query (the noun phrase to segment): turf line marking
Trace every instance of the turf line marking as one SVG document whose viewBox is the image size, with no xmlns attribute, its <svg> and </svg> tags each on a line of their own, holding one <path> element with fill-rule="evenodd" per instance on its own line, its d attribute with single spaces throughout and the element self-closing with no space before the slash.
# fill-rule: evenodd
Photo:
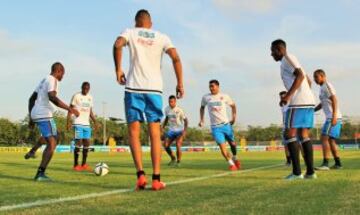
<svg viewBox="0 0 360 215">
<path fill-rule="evenodd" d="M 8 211 L 17 209 L 21 209 L 45 205 L 61 203 L 65 202 L 81 200 L 100 197 L 117 194 L 125 193 L 134 191 L 134 189 L 115 189 L 117 190 L 108 191 L 97 193 L 93 193 L 75 196 L 58 198 L 54 199 L 40 200 L 32 202 L 18 204 L 5 206 L 0 206 L 0 211 Z M 166 185 L 173 185 L 187 183 L 209 179 L 213 178 L 217 178 L 229 175 L 241 174 L 243 173 L 252 172 L 257 170 L 266 169 L 277 167 L 284 166 L 283 164 L 278 164 L 274 165 L 271 165 L 242 170 L 243 171 L 238 171 L 226 172 L 213 175 L 193 178 L 180 180 L 171 182 L 167 182 Z"/>
</svg>

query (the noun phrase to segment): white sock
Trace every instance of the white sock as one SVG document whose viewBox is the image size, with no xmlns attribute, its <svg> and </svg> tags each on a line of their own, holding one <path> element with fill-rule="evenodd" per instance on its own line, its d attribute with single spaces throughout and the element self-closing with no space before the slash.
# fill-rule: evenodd
<svg viewBox="0 0 360 215">
<path fill-rule="evenodd" d="M 229 159 L 228 162 L 230 166 L 235 165 L 233 160 L 231 159 Z"/>
<path fill-rule="evenodd" d="M 233 155 L 232 159 L 233 161 L 237 161 L 238 160 L 236 156 L 237 155 Z"/>
</svg>

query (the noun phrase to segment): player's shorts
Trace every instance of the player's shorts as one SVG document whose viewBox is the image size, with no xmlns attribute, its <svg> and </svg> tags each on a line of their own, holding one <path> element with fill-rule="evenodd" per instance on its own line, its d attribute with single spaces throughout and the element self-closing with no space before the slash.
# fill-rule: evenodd
<svg viewBox="0 0 360 215">
<path fill-rule="evenodd" d="M 290 108 L 286 111 L 285 118 L 285 128 L 313 128 L 314 124 L 314 108 Z"/>
<path fill-rule="evenodd" d="M 212 135 L 214 139 L 218 145 L 226 143 L 226 141 L 230 142 L 234 142 L 235 138 L 234 139 L 234 134 L 232 126 L 228 123 L 223 125 L 217 126 L 213 126 L 211 127 L 212 133 Z"/>
<path fill-rule="evenodd" d="M 174 131 L 175 130 L 171 130 L 167 131 L 165 135 L 166 137 L 167 138 L 171 140 L 174 140 L 181 136 L 183 132 L 182 130 Z"/>
<path fill-rule="evenodd" d="M 324 124 L 322 128 L 322 135 L 326 136 L 330 136 L 328 137 L 336 139 L 340 137 L 342 125 L 342 120 L 340 119 L 337 120 L 337 124 L 334 126 L 331 125 L 331 119 L 327 119 Z"/>
<path fill-rule="evenodd" d="M 55 121 L 51 117 L 51 119 L 44 120 L 36 122 L 37 127 L 39 128 L 42 137 L 43 137 L 47 138 L 52 136 L 56 137 L 57 135 L 57 129 Z"/>
<path fill-rule="evenodd" d="M 92 130 L 90 126 L 78 125 L 73 125 L 74 130 L 75 134 L 75 138 L 76 140 L 83 139 L 90 139 L 92 134 Z"/>
<path fill-rule="evenodd" d="M 125 91 L 125 109 L 127 122 L 129 123 L 137 121 L 144 122 L 145 118 L 147 122 L 160 122 L 163 116 L 162 107 L 163 107 L 162 96 L 158 94 L 146 93 L 135 93 Z"/>
</svg>

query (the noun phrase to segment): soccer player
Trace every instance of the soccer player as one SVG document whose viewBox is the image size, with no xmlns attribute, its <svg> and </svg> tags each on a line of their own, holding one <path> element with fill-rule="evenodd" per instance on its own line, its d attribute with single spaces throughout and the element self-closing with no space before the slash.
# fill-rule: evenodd
<svg viewBox="0 0 360 215">
<path fill-rule="evenodd" d="M 234 137 L 234 134 L 232 126 L 235 122 L 236 118 L 236 108 L 235 104 L 231 98 L 226 94 L 221 93 L 219 84 L 218 80 L 210 80 L 209 85 L 210 92 L 202 97 L 201 105 L 200 110 L 200 120 L 199 125 L 201 128 L 204 124 L 204 112 L 205 106 L 207 106 L 211 125 L 212 135 L 219 147 L 223 156 L 229 165 L 229 168 L 232 172 L 241 168 L 240 163 L 237 157 L 237 149 Z M 232 118 L 233 119 L 229 120 L 227 114 L 226 106 L 230 106 L 232 111 Z M 232 155 L 227 151 L 226 146 L 227 142 L 230 146 Z"/>
<path fill-rule="evenodd" d="M 37 145 L 31 150 L 35 153 L 36 149 L 38 148 L 40 143 L 45 140 L 47 145 L 43 153 L 42 159 L 39 167 L 34 179 L 37 181 L 47 181 L 51 179 L 45 175 L 45 171 L 53 155 L 57 142 L 57 131 L 55 122 L 53 118 L 53 113 L 55 110 L 53 104 L 72 113 L 77 117 L 80 113 L 75 109 L 72 108 L 63 102 L 57 97 L 58 91 L 58 82 L 60 82 L 64 76 L 65 70 L 62 64 L 57 62 L 52 65 L 50 74 L 42 80 L 33 93 L 29 99 L 30 127 L 34 127 L 33 126 L 35 122 L 39 129 L 42 136 Z"/>
<path fill-rule="evenodd" d="M 184 93 L 182 71 L 182 64 L 175 48 L 168 36 L 152 29 L 152 22 L 150 14 L 147 10 L 143 10 L 138 11 L 135 17 L 135 28 L 126 29 L 117 39 L 115 42 L 113 51 L 115 64 L 117 82 L 121 85 L 125 85 L 125 109 L 128 126 L 129 138 L 130 146 L 133 158 L 137 171 L 137 179 L 136 189 L 144 189 L 146 185 L 146 179 L 142 161 L 142 152 L 140 140 L 140 123 L 146 119 L 149 131 L 151 144 L 151 154 L 153 170 L 152 180 L 152 190 L 159 190 L 165 188 L 165 184 L 160 179 L 161 143 L 161 121 L 163 116 L 162 107 L 162 93 L 163 85 L 161 71 L 161 59 L 164 52 L 171 58 L 177 79 L 176 94 L 178 98 L 182 98 Z M 130 58 L 130 67 L 129 72 L 125 75 L 122 69 L 122 61 L 123 47 L 129 46 Z"/>
<path fill-rule="evenodd" d="M 335 165 L 330 168 L 335 169 L 341 169 L 342 167 L 340 160 L 339 154 L 337 148 L 336 141 L 340 136 L 342 124 L 342 115 L 339 107 L 338 106 L 338 101 L 335 90 L 332 84 L 327 81 L 326 75 L 324 71 L 318 68 L 313 74 L 315 82 L 320 86 L 320 94 L 319 92 L 320 104 L 316 105 L 315 112 L 321 109 L 325 112 L 326 120 L 322 129 L 322 136 L 323 158 L 323 164 L 315 169 L 320 170 L 329 170 L 330 150 L 335 161 Z"/>
<path fill-rule="evenodd" d="M 163 124 L 164 129 L 168 124 L 168 130 L 165 135 L 164 147 L 171 159 L 169 166 L 175 166 L 179 167 L 181 160 L 182 153 L 181 150 L 182 145 L 186 132 L 188 125 L 188 120 L 184 112 L 177 104 L 176 96 L 172 95 L 168 99 L 169 106 L 165 108 L 165 115 L 166 117 Z M 175 139 L 176 143 L 176 159 L 175 157 L 170 147 L 170 146 Z"/>
<path fill-rule="evenodd" d="M 313 127 L 315 100 L 306 74 L 295 56 L 287 53 L 285 41 L 279 39 L 272 42 L 271 47 L 271 54 L 275 61 L 281 61 L 281 76 L 284 85 L 287 91 L 286 95 L 280 99 L 280 107 L 289 104 L 289 108 L 286 113 L 285 119 L 286 139 L 291 159 L 293 169 L 292 173 L 285 178 L 290 180 L 297 179 L 303 179 L 304 177 L 301 173 L 298 142 L 296 136 L 299 134 L 304 153 L 304 158 L 307 169 L 305 176 L 306 179 L 313 179 L 317 177 L 314 171 L 313 162 L 313 150 L 309 135 L 309 129 Z"/>
<path fill-rule="evenodd" d="M 89 171 L 91 170 L 90 166 L 86 163 L 90 144 L 90 140 L 92 131 L 90 125 L 90 117 L 93 122 L 95 130 L 97 128 L 97 124 L 95 116 L 93 112 L 93 97 L 89 94 L 90 88 L 90 82 L 83 82 L 81 86 L 81 92 L 74 94 L 72 98 L 69 106 L 79 111 L 80 115 L 72 119 L 72 113 L 68 111 L 67 120 L 67 127 L 69 131 L 73 127 L 75 134 L 75 139 L 74 160 L 74 164 L 73 169 L 76 171 L 81 171 L 85 170 Z M 82 163 L 80 166 L 78 162 L 79 158 L 79 154 L 82 146 Z"/>
</svg>

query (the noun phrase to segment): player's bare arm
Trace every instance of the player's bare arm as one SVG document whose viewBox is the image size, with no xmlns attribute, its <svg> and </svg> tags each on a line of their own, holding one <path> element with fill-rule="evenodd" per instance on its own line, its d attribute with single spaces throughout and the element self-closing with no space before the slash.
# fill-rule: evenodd
<svg viewBox="0 0 360 215">
<path fill-rule="evenodd" d="M 113 48 L 113 54 L 115 66 L 116 78 L 117 82 L 121 85 L 125 85 L 126 81 L 125 75 L 122 69 L 122 48 L 127 45 L 125 44 L 127 43 L 124 37 L 118 37 L 115 42 Z"/>
<path fill-rule="evenodd" d="M 328 98 L 331 100 L 332 110 L 333 110 L 332 115 L 332 121 L 331 123 L 334 127 L 337 123 L 337 114 L 338 110 L 337 99 L 335 95 L 332 95 Z"/>
<path fill-rule="evenodd" d="M 173 66 L 175 71 L 177 82 L 176 91 L 176 95 L 178 99 L 182 98 L 184 95 L 183 76 L 182 66 L 180 58 L 175 48 L 171 48 L 166 51 L 167 55 L 168 54 L 172 61 Z"/>
<path fill-rule="evenodd" d="M 79 112 L 76 109 L 72 108 L 59 99 L 56 95 L 56 91 L 52 91 L 48 93 L 49 100 L 55 105 L 58 107 L 68 111 L 75 115 L 77 117 L 79 116 Z"/>
<path fill-rule="evenodd" d="M 32 92 L 34 93 L 30 96 L 28 104 L 29 120 L 29 127 L 32 128 L 34 127 L 34 123 L 31 118 L 31 111 L 33 108 L 35 104 L 35 102 L 37 98 L 37 94 L 36 92 Z"/>
<path fill-rule="evenodd" d="M 236 119 L 236 113 L 237 115 L 236 110 L 236 106 L 237 105 L 234 104 L 230 105 L 232 112 L 232 118 L 230 122 L 231 126 L 232 125 L 235 123 Z"/>
<path fill-rule="evenodd" d="M 204 124 L 204 114 L 205 110 L 204 112 L 205 108 L 206 107 L 202 106 L 200 108 L 200 121 L 198 125 L 200 126 L 198 127 L 202 127 Z"/>
<path fill-rule="evenodd" d="M 296 91 L 301 85 L 301 84 L 305 77 L 303 72 L 302 72 L 301 68 L 295 68 L 294 72 L 293 73 L 296 78 L 295 79 L 291 87 L 288 91 L 286 95 L 282 98 L 280 102 L 280 106 L 286 105 L 289 101 L 290 99 Z"/>
<path fill-rule="evenodd" d="M 67 130 L 70 131 L 72 126 L 71 119 L 71 115 L 73 114 L 69 111 L 68 110 L 67 117 Z M 69 106 L 72 107 L 72 105 Z"/>
<path fill-rule="evenodd" d="M 166 126 L 168 122 L 168 117 L 166 116 L 164 121 L 162 125 L 162 130 L 165 129 Z"/>
<path fill-rule="evenodd" d="M 90 111 L 90 117 L 94 125 L 94 130 L 97 130 L 99 126 L 98 125 L 95 115 L 92 109 Z"/>
<path fill-rule="evenodd" d="M 188 123 L 188 118 L 185 118 L 184 121 L 184 129 L 182 135 L 185 136 L 186 134 L 186 132 L 188 127 L 189 121 Z"/>
</svg>

